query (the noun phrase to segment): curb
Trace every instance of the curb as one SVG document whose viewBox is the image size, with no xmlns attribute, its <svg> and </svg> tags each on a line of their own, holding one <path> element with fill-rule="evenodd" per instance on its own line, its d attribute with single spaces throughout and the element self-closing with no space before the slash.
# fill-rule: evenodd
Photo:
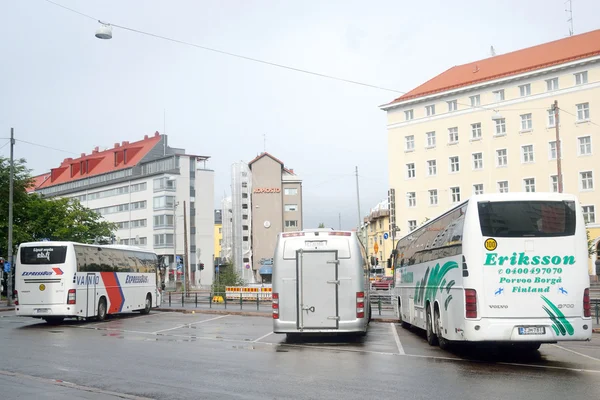
<svg viewBox="0 0 600 400">
<path fill-rule="evenodd" d="M 2 307 L 4 308 L 0 308 L 0 312 L 3 312 L 14 311 L 14 307 Z"/>
<path fill-rule="evenodd" d="M 592 329 L 592 332 L 595 333 L 600 333 L 600 328 L 596 328 Z"/>
</svg>

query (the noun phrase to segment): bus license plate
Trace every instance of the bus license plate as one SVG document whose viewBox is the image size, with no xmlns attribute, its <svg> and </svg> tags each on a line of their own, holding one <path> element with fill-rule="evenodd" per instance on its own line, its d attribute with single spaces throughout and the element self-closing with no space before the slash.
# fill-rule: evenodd
<svg viewBox="0 0 600 400">
<path fill-rule="evenodd" d="M 545 331 L 545 327 L 519 327 L 519 335 L 542 335 L 546 333 Z"/>
<path fill-rule="evenodd" d="M 327 245 L 327 241 L 326 240 L 323 240 L 319 241 L 305 241 L 305 247 L 316 248 L 324 247 Z"/>
<path fill-rule="evenodd" d="M 47 314 L 51 311 L 50 310 L 49 308 L 37 308 L 39 309 L 35 309 L 35 313 L 38 314 Z"/>
</svg>

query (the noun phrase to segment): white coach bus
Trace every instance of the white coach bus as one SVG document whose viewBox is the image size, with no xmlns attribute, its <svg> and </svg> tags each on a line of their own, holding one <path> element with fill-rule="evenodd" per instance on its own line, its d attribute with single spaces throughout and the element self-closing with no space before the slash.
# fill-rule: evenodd
<svg viewBox="0 0 600 400">
<path fill-rule="evenodd" d="M 589 292 L 588 259 L 585 224 L 580 204 L 575 196 L 555 193 L 507 193 L 475 196 L 399 239 L 394 256 L 395 276 L 394 298 L 398 317 L 404 327 L 414 326 L 426 330 L 428 343 L 446 348 L 451 342 L 491 342 L 509 344 L 527 349 L 538 349 L 542 343 L 590 340 L 592 335 Z"/>
<path fill-rule="evenodd" d="M 354 232 L 319 229 L 279 234 L 274 255 L 272 293 L 273 333 L 284 333 L 290 336 L 309 333 L 324 334 L 349 333 L 365 335 L 371 314 L 369 298 L 369 266 L 365 250 Z"/>
<path fill-rule="evenodd" d="M 157 285 L 158 279 L 158 259 L 155 253 L 134 247 L 118 246 L 89 245 L 71 242 L 26 242 L 19 246 L 15 268 L 15 309 L 17 315 L 44 319 L 50 323 L 60 323 L 66 318 L 94 318 L 98 320 L 104 320 L 107 314 L 135 311 L 149 313 L 151 308 L 160 306 L 160 289 Z"/>
</svg>

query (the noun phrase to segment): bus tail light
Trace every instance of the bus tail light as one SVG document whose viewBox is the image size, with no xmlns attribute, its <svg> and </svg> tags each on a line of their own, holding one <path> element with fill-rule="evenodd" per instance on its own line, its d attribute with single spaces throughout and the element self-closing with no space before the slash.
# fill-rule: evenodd
<svg viewBox="0 0 600 400">
<path fill-rule="evenodd" d="M 591 317 L 591 306 L 590 301 L 589 288 L 584 289 L 583 304 L 584 317 Z"/>
<path fill-rule="evenodd" d="M 467 266 L 466 260 L 464 256 L 462 256 L 462 273 L 463 277 L 468 277 L 469 275 L 468 268 L 468 264 Z"/>
<path fill-rule="evenodd" d="M 18 306 L 19 305 L 18 296 L 18 291 L 16 290 L 13 291 L 14 305 Z"/>
<path fill-rule="evenodd" d="M 73 305 L 76 304 L 76 290 L 74 289 L 70 289 L 68 292 L 67 304 Z"/>
<path fill-rule="evenodd" d="M 277 293 L 273 293 L 272 296 L 272 318 L 275 319 L 279 319 L 279 294 Z"/>
<path fill-rule="evenodd" d="M 356 295 L 356 317 L 359 318 L 364 318 L 365 313 L 364 315 L 365 304 L 364 299 L 365 301 L 365 293 L 363 292 L 357 292 Z"/>
<path fill-rule="evenodd" d="M 472 289 L 465 289 L 465 304 L 466 318 L 477 318 L 477 297 L 476 290 Z"/>
</svg>

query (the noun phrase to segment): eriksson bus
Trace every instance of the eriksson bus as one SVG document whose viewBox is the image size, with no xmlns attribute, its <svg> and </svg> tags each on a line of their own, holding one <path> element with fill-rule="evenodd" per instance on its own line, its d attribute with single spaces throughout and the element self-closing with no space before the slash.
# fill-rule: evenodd
<svg viewBox="0 0 600 400">
<path fill-rule="evenodd" d="M 394 256 L 395 278 L 394 301 L 398 317 L 403 327 L 413 326 L 426 330 L 428 343 L 445 348 L 453 342 L 492 342 L 535 350 L 543 343 L 590 340 L 592 335 L 589 292 L 588 258 L 585 224 L 580 205 L 575 196 L 555 193 L 505 193 L 474 196 L 440 216 L 426 223 L 399 240 Z"/>
<path fill-rule="evenodd" d="M 109 314 L 133 311 L 140 311 L 147 314 L 152 307 L 160 306 L 160 291 L 157 285 L 157 272 L 158 268 L 157 255 L 150 251 L 128 246 L 113 246 L 89 245 L 71 242 L 48 241 L 24 243 L 19 246 L 15 268 L 15 309 L 17 315 L 44 319 L 49 323 L 60 323 L 65 318 L 95 318 L 101 321 Z"/>
</svg>

